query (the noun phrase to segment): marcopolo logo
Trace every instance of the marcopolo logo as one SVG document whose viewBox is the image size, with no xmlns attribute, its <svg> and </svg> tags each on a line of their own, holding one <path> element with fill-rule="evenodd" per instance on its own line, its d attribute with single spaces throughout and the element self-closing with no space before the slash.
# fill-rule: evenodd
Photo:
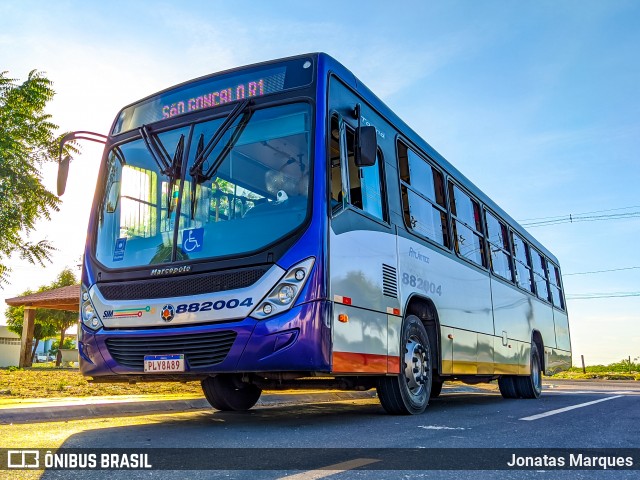
<svg viewBox="0 0 640 480">
<path fill-rule="evenodd" d="M 165 322 L 169 322 L 173 319 L 175 315 L 175 311 L 173 305 L 169 304 L 168 304 L 164 306 L 163 305 L 161 312 L 161 317 Z"/>
<path fill-rule="evenodd" d="M 191 265 L 185 265 L 178 267 L 169 267 L 165 268 L 153 269 L 150 271 L 150 275 L 153 276 L 169 275 L 173 274 L 184 273 L 191 271 Z"/>
</svg>

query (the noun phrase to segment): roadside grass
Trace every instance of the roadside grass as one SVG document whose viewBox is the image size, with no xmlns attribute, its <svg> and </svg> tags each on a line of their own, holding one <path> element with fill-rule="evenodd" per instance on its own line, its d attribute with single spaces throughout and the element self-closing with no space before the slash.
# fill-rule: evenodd
<svg viewBox="0 0 640 480">
<path fill-rule="evenodd" d="M 548 378 L 565 379 L 589 379 L 612 380 L 629 380 L 640 381 L 640 373 L 636 372 L 628 373 L 621 372 L 593 371 L 589 371 L 589 367 L 586 368 L 587 372 L 583 373 L 582 369 L 574 367 L 567 371 L 558 373 Z"/>
<path fill-rule="evenodd" d="M 183 383 L 177 382 L 153 382 L 133 384 L 123 383 L 106 384 L 90 383 L 77 369 L 65 368 L 57 368 L 52 364 L 38 364 L 34 367 L 22 369 L 12 368 L 0 368 L 0 399 L 23 398 L 44 398 L 129 395 L 159 395 L 192 394 L 203 395 L 199 381 Z"/>
<path fill-rule="evenodd" d="M 606 365 L 597 365 L 587 366 L 584 373 L 582 368 L 578 367 L 573 367 L 566 371 L 554 375 L 553 378 L 577 379 L 591 379 L 614 380 L 631 380 L 640 381 L 640 364 L 632 362 L 623 359 L 623 360 Z"/>
</svg>

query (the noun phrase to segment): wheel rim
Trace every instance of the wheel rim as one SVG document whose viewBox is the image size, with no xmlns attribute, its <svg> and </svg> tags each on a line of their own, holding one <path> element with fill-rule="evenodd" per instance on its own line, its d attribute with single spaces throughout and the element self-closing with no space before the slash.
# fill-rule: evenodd
<svg viewBox="0 0 640 480">
<path fill-rule="evenodd" d="M 408 389 L 412 396 L 419 396 L 425 389 L 425 384 L 427 379 L 428 361 L 425 349 L 416 337 L 412 336 L 408 340 L 406 344 L 404 361 L 405 365 L 405 375 Z"/>
</svg>

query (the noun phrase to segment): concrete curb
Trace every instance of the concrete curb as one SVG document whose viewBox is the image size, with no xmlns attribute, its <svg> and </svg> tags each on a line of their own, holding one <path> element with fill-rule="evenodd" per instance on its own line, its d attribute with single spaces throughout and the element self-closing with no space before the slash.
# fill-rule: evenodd
<svg viewBox="0 0 640 480">
<path fill-rule="evenodd" d="M 185 398 L 168 400 L 136 399 L 110 400 L 106 402 L 91 402 L 89 398 L 87 403 L 78 403 L 77 399 L 65 403 L 58 400 L 49 405 L 45 402 L 32 405 L 0 409 L 0 424 L 13 424 L 80 419 L 88 417 L 94 418 L 119 416 L 150 413 L 171 413 L 201 410 L 213 410 L 205 398 Z M 375 390 L 360 392 L 274 393 L 263 394 L 255 407 L 266 406 L 289 405 L 340 401 L 373 398 L 377 395 Z"/>
</svg>

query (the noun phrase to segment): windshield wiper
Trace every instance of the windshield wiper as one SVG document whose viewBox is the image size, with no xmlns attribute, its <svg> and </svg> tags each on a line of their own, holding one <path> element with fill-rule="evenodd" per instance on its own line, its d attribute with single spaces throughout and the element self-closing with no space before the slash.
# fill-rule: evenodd
<svg viewBox="0 0 640 480">
<path fill-rule="evenodd" d="M 196 208 L 196 186 L 209 180 L 214 177 L 218 169 L 237 142 L 248 123 L 253 113 L 253 110 L 247 110 L 240 121 L 229 139 L 209 168 L 204 173 L 203 168 L 203 163 L 199 163 L 196 170 L 192 173 L 191 204 L 191 218 L 194 219 Z M 203 148 L 203 135 L 201 135 L 197 151 L 200 152 Z M 192 172 L 193 168 L 189 171 Z"/>
<path fill-rule="evenodd" d="M 192 173 L 191 194 L 191 221 L 195 218 L 196 209 L 197 207 L 196 202 L 197 198 L 196 191 L 197 187 L 200 183 L 204 182 L 203 168 L 203 163 L 200 163 L 195 173 Z M 196 153 L 196 158 L 200 157 L 204 148 L 204 134 L 201 134 L 199 139 L 197 148 Z"/>
<path fill-rule="evenodd" d="M 246 110 L 231 136 L 221 151 L 208 169 L 202 175 L 204 181 L 210 180 L 216 173 L 218 169 L 226 157 L 234 147 L 249 122 L 249 120 L 253 114 L 253 110 Z"/>
<path fill-rule="evenodd" d="M 245 99 L 234 108 L 219 127 L 206 145 L 202 149 L 198 148 L 198 152 L 189 172 L 192 177 L 198 176 L 199 171 L 202 172 L 202 167 L 213 150 L 226 132 L 233 123 L 251 103 L 251 99 Z M 209 168 L 207 172 L 211 171 L 213 168 Z M 248 115 L 245 111 L 245 117 Z"/>
<path fill-rule="evenodd" d="M 172 197 L 175 184 L 181 174 L 182 168 L 184 149 L 184 141 L 185 137 L 183 133 L 179 140 L 170 166 L 168 191 L 167 196 L 167 210 L 170 216 L 173 209 Z"/>
<path fill-rule="evenodd" d="M 142 125 L 139 129 L 139 131 L 147 149 L 159 168 L 160 172 L 164 175 L 171 176 L 172 171 L 171 166 L 171 160 L 169 155 L 164 146 L 157 136 L 150 132 L 147 125 Z"/>
<path fill-rule="evenodd" d="M 142 125 L 139 129 L 142 138 L 150 154 L 156 163 L 161 173 L 169 178 L 167 197 L 167 210 L 170 215 L 173 209 L 172 200 L 173 191 L 176 182 L 181 175 L 184 151 L 184 142 L 185 136 L 182 134 L 176 146 L 173 158 L 171 158 L 162 142 L 156 135 L 149 131 L 147 125 Z"/>
</svg>

